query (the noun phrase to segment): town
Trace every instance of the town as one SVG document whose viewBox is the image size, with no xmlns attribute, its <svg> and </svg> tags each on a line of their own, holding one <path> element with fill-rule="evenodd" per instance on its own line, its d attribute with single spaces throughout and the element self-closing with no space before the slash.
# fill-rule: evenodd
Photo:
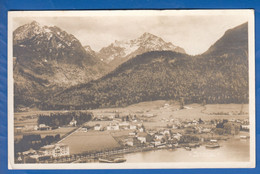
<svg viewBox="0 0 260 174">
<path fill-rule="evenodd" d="M 183 148 L 190 152 L 194 148 L 201 146 L 212 149 L 221 148 L 218 141 L 227 141 L 231 136 L 239 135 L 241 139 L 248 139 L 250 126 L 248 118 L 228 119 L 205 119 L 199 118 L 195 119 L 167 117 L 160 117 L 159 121 L 154 122 L 150 121 L 158 117 L 158 114 L 146 113 L 138 111 L 134 114 L 125 114 L 115 110 L 107 113 L 102 112 L 96 113 L 69 112 L 50 114 L 51 116 L 38 115 L 38 124 L 30 127 L 34 130 L 31 134 L 23 135 L 22 139 L 16 143 L 27 141 L 26 148 L 16 152 L 15 157 L 17 163 L 71 163 L 75 162 L 79 163 L 94 162 L 124 162 L 123 155 L 129 153 L 139 152 L 163 149 L 168 149 Z M 54 132 L 60 129 L 66 129 L 69 131 L 61 135 Z M 48 135 L 43 138 L 40 134 L 44 132 L 52 132 L 52 136 Z M 49 120 L 44 125 L 43 121 L 45 118 L 55 118 L 55 121 Z M 16 127 L 16 131 L 22 131 L 23 127 Z M 88 119 L 82 120 L 83 116 L 88 116 Z M 168 104 L 162 106 L 167 110 Z M 18 147 L 22 147 L 20 143 Z M 241 132 L 245 133 L 240 135 Z M 188 107 L 183 109 L 189 109 Z M 220 114 L 225 115 L 225 113 Z M 38 133 L 39 135 L 33 133 Z"/>
</svg>

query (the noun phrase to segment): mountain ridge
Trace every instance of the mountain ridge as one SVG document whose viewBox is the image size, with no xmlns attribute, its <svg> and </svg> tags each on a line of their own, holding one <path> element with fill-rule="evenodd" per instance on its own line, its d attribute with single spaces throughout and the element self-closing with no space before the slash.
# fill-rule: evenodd
<svg viewBox="0 0 260 174">
<path fill-rule="evenodd" d="M 185 53 L 185 50 L 182 48 L 174 45 L 170 42 L 166 42 L 161 38 L 150 33 L 146 32 L 139 37 L 135 39 L 124 41 L 115 41 L 106 47 L 101 48 L 99 52 L 97 52 L 98 57 L 107 63 L 114 67 L 115 67 L 135 56 L 149 51 L 157 51 L 168 50 Z"/>
<path fill-rule="evenodd" d="M 81 83 L 90 81 L 90 80 L 99 78 L 104 73 L 106 73 L 107 69 L 106 65 L 98 59 L 87 53 L 77 38 L 56 26 L 52 26 L 50 27 L 41 25 L 35 21 L 18 27 L 13 33 L 13 53 L 15 62 L 14 71 L 15 108 L 19 105 L 24 106 L 29 106 L 35 102 L 41 102 L 42 100 L 46 100 L 47 96 L 58 90 Z"/>
<path fill-rule="evenodd" d="M 198 56 L 192 56 L 180 53 L 168 51 L 154 51 L 144 53 L 133 58 L 122 64 L 113 71 L 100 79 L 71 88 L 59 93 L 49 100 L 49 104 L 44 103 L 42 109 L 54 109 L 69 108 L 69 106 L 73 106 L 78 109 L 88 109 L 108 107 L 113 107 L 126 106 L 130 104 L 146 101 L 165 99 L 166 100 L 179 100 L 183 99 L 185 103 L 216 103 L 248 103 L 248 59 L 247 55 L 248 33 L 248 23 L 240 25 L 242 29 L 235 27 L 224 34 L 216 43 L 211 46 L 207 52 Z M 236 37 L 232 39 L 233 32 L 242 37 L 238 44 Z M 222 42 L 225 43 L 223 47 L 218 44 Z M 237 44 L 236 48 L 231 46 Z"/>
</svg>

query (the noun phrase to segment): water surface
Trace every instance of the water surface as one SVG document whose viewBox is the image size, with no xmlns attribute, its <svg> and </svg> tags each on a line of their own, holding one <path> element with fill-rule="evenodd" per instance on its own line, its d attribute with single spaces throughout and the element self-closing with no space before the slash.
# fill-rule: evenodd
<svg viewBox="0 0 260 174">
<path fill-rule="evenodd" d="M 127 161 L 125 162 L 134 163 L 138 163 L 161 162 L 245 162 L 250 160 L 250 148 L 249 144 L 250 140 L 249 139 L 245 140 L 240 139 L 237 137 L 224 141 L 220 141 L 219 143 L 221 147 L 213 149 L 209 149 L 204 146 L 199 146 L 201 147 L 193 148 L 190 152 L 182 148 L 179 148 L 171 150 L 166 149 L 144 152 L 140 152 L 128 154 L 125 154 L 124 157 Z"/>
</svg>

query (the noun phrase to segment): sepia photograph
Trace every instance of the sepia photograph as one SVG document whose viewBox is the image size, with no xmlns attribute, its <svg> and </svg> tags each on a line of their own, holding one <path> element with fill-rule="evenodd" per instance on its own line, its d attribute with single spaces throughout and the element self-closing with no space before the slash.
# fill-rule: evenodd
<svg viewBox="0 0 260 174">
<path fill-rule="evenodd" d="M 124 10 L 94 11 L 8 11 L 8 169 L 91 169 L 208 168 L 255 168 L 255 85 L 254 10 Z"/>
</svg>

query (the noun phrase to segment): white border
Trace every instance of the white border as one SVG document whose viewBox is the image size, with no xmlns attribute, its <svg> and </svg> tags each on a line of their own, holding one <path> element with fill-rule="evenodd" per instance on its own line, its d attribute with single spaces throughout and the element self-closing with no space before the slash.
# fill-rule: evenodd
<svg viewBox="0 0 260 174">
<path fill-rule="evenodd" d="M 154 169 L 179 168 L 177 169 L 192 168 L 254 168 L 256 159 L 255 152 L 255 43 L 254 10 L 117 10 L 111 11 L 108 11 L 9 11 L 8 14 L 8 169 Z M 151 16 L 168 16 L 191 15 L 195 16 L 198 15 L 222 15 L 226 13 L 229 15 L 248 15 L 249 20 L 248 23 L 248 46 L 249 50 L 248 54 L 249 58 L 249 108 L 250 130 L 250 162 L 185 162 L 163 163 L 130 163 L 112 164 L 98 163 L 64 164 L 15 164 L 14 161 L 14 119 L 13 115 L 14 111 L 13 104 L 13 65 L 12 30 L 13 32 L 12 24 L 14 17 L 62 17 L 67 16 L 71 17 L 88 16 Z"/>
</svg>

